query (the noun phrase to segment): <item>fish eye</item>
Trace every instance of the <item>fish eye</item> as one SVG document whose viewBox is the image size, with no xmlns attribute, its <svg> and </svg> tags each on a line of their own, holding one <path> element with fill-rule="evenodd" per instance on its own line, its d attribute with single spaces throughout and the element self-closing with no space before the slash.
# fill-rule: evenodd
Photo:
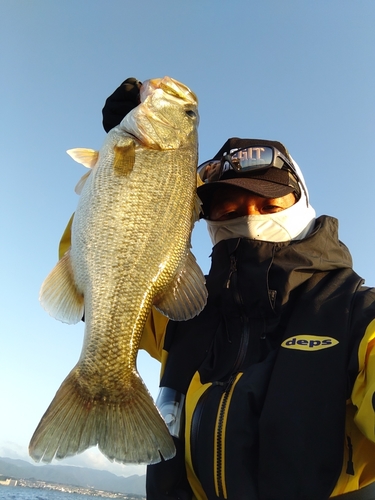
<svg viewBox="0 0 375 500">
<path fill-rule="evenodd" d="M 196 113 L 192 110 L 186 110 L 186 114 L 191 117 L 196 117 Z"/>
</svg>

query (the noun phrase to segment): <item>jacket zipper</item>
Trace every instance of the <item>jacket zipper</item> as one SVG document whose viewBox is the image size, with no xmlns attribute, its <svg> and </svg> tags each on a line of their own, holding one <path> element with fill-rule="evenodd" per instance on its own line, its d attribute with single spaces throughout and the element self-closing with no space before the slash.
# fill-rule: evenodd
<svg viewBox="0 0 375 500">
<path fill-rule="evenodd" d="M 232 372 L 235 376 L 241 367 L 246 355 L 248 347 L 250 334 L 250 328 L 249 321 L 247 315 L 243 313 L 243 306 L 244 306 L 242 298 L 238 290 L 237 281 L 237 266 L 236 259 L 232 253 L 230 259 L 230 269 L 228 279 L 226 283 L 226 287 L 229 288 L 232 284 L 233 290 L 233 295 L 235 300 L 241 311 L 241 317 L 243 325 L 242 329 L 241 340 L 237 358 L 233 367 Z"/>
<path fill-rule="evenodd" d="M 224 465 L 225 455 L 225 418 L 232 390 L 240 369 L 245 358 L 248 347 L 250 333 L 248 317 L 242 313 L 243 328 L 241 336 L 241 341 L 236 361 L 233 367 L 232 374 L 225 387 L 218 410 L 218 415 L 215 435 L 216 455 L 216 461 L 214 469 L 214 480 L 216 493 L 219 498 L 227 498 L 225 476 L 225 469 Z M 235 300 L 242 310 L 243 304 L 241 296 L 238 291 L 236 275 L 237 265 L 235 256 L 232 254 L 230 257 L 230 267 L 228 279 L 226 283 L 226 288 L 230 288 L 231 284 L 234 288 L 233 292 Z"/>
<path fill-rule="evenodd" d="M 214 471 L 214 479 L 216 494 L 219 498 L 227 499 L 225 476 L 225 450 L 224 429 L 226 410 L 228 405 L 230 393 L 236 377 L 232 375 L 227 384 L 219 405 L 217 423 L 215 431 L 216 457 Z"/>
</svg>

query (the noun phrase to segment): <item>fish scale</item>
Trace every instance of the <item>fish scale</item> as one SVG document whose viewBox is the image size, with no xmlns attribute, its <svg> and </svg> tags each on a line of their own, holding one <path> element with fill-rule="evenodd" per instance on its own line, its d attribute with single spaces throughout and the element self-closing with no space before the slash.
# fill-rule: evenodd
<svg viewBox="0 0 375 500">
<path fill-rule="evenodd" d="M 42 304 L 51 315 L 69 323 L 77 322 L 85 314 L 85 335 L 80 359 L 60 387 L 32 437 L 28 451 L 35 460 L 49 462 L 54 458 L 64 458 L 96 445 L 109 459 L 124 463 L 155 463 L 175 456 L 174 444 L 166 426 L 136 369 L 136 360 L 140 341 L 147 318 L 153 305 L 174 320 L 186 320 L 198 314 L 204 307 L 207 297 L 204 277 L 190 250 L 191 230 L 200 210 L 196 192 L 197 136 L 198 117 L 196 97 L 187 87 L 168 77 L 147 82 L 141 89 L 141 104 L 125 117 L 119 126 L 110 131 L 99 154 L 92 150 L 73 150 L 72 156 L 93 169 L 80 182 L 81 195 L 73 221 L 71 247 L 43 283 L 40 296 Z"/>
</svg>

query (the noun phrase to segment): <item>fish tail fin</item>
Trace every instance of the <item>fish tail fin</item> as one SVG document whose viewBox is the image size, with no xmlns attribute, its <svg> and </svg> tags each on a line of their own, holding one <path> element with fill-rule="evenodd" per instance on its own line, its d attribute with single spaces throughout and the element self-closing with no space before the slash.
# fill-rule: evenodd
<svg viewBox="0 0 375 500">
<path fill-rule="evenodd" d="M 77 369 L 73 369 L 65 380 L 41 420 L 30 442 L 29 449 L 30 456 L 36 461 L 51 462 L 53 458 L 62 459 L 82 452 L 88 448 L 97 445 L 100 450 L 109 460 L 124 463 L 159 463 L 162 458 L 167 460 L 176 454 L 173 440 L 146 387 L 136 371 L 132 373 L 128 386 L 116 398 L 94 397 L 85 395 L 79 385 Z"/>
</svg>

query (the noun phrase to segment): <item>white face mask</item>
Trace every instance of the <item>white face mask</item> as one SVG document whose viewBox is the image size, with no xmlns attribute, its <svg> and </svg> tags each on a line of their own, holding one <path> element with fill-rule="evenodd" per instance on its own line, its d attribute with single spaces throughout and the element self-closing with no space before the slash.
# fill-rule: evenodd
<svg viewBox="0 0 375 500">
<path fill-rule="evenodd" d="M 217 244 L 221 240 L 239 237 L 271 242 L 283 242 L 303 239 L 310 233 L 314 226 L 316 214 L 314 209 L 308 204 L 303 189 L 300 197 L 297 203 L 286 209 L 273 214 L 255 215 L 244 216 L 224 221 L 214 221 L 206 220 L 209 232 L 213 245 Z"/>
</svg>

